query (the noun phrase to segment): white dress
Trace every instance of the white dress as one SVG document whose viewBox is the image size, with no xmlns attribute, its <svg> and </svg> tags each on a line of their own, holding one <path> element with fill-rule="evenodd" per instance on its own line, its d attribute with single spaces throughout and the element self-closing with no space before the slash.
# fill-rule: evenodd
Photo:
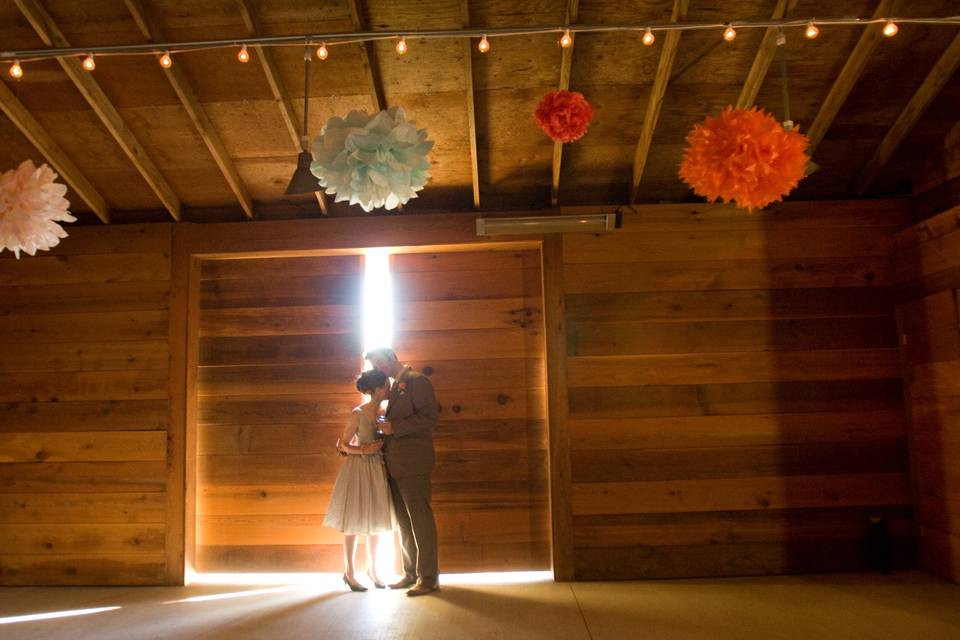
<svg viewBox="0 0 960 640">
<path fill-rule="evenodd" d="M 340 470 L 325 514 L 323 524 L 347 534 L 369 535 L 393 530 L 395 519 L 382 452 L 347 456 Z M 361 408 L 355 408 L 351 415 L 352 433 L 347 434 L 348 442 L 355 432 L 361 445 L 375 442 L 376 423 Z"/>
</svg>

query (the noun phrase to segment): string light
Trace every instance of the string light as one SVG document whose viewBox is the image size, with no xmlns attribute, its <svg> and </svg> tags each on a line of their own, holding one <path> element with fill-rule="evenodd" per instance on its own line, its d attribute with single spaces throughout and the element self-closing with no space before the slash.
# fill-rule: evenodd
<svg viewBox="0 0 960 640">
<path fill-rule="evenodd" d="M 569 29 L 566 29 L 560 39 L 559 43 L 562 48 L 569 48 L 573 43 L 573 37 L 571 34 Z"/>
<path fill-rule="evenodd" d="M 404 37 L 401 36 L 399 41 L 397 43 L 396 47 L 396 51 L 398 55 L 405 55 L 408 51 L 408 46 L 406 42 Z"/>
<path fill-rule="evenodd" d="M 19 60 L 15 60 L 11 66 L 9 70 L 9 75 L 15 79 L 19 79 L 23 77 L 23 70 L 20 64 Z"/>
<path fill-rule="evenodd" d="M 242 63 L 247 63 L 250 59 L 250 55 L 247 49 L 246 45 L 243 45 L 237 55 L 237 59 Z"/>
<path fill-rule="evenodd" d="M 818 27 L 811 21 L 806 27 L 804 36 L 808 39 L 815 39 L 819 35 L 820 31 Z"/>
<path fill-rule="evenodd" d="M 732 42 L 736 38 L 737 34 L 735 29 L 731 25 L 727 25 L 723 33 L 723 38 L 728 42 Z"/>
<path fill-rule="evenodd" d="M 165 51 L 161 57 L 159 61 L 160 64 L 163 68 L 168 69 L 172 67 L 173 62 L 171 57 L 168 51 Z"/>
<path fill-rule="evenodd" d="M 490 49 L 490 44 L 485 33 L 478 44 L 478 50 L 482 53 L 487 53 Z"/>
<path fill-rule="evenodd" d="M 655 40 L 655 37 L 651 29 L 648 27 L 642 37 L 642 43 L 647 46 L 649 46 L 653 44 Z"/>
<path fill-rule="evenodd" d="M 91 72 L 96 68 L 96 64 L 94 58 L 92 54 L 86 56 L 82 62 L 82 68 L 89 72 Z"/>
<path fill-rule="evenodd" d="M 325 60 L 328 58 L 329 52 L 325 43 L 321 43 L 319 47 L 317 48 L 316 53 L 317 57 L 321 60 Z"/>
<path fill-rule="evenodd" d="M 899 28 L 896 23 L 889 19 L 885 24 L 882 31 L 883 35 L 887 37 L 891 37 L 895 36 L 899 32 Z"/>
</svg>

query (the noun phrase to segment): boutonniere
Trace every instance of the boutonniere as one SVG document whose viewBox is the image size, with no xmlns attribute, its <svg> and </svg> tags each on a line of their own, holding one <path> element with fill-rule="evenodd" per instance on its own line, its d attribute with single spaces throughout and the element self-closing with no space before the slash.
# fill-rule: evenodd
<svg viewBox="0 0 960 640">
<path fill-rule="evenodd" d="M 406 391 L 406 386 L 407 386 L 406 382 L 400 382 L 398 385 L 399 395 L 404 395 Z"/>
</svg>

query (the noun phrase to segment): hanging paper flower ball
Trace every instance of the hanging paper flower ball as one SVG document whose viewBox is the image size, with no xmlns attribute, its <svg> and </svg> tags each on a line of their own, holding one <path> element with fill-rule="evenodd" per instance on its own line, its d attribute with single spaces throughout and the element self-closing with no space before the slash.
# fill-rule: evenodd
<svg viewBox="0 0 960 640">
<path fill-rule="evenodd" d="M 694 192 L 712 202 L 721 199 L 747 209 L 762 208 L 790 193 L 803 177 L 809 157 L 806 152 L 808 138 L 795 130 L 785 130 L 773 116 L 755 107 L 749 110 L 737 109 L 728 106 L 718 118 L 707 117 L 703 123 L 695 125 L 687 137 L 688 146 L 680 167 L 680 177 L 693 188 Z"/>
<path fill-rule="evenodd" d="M 327 194 L 336 195 L 335 202 L 348 201 L 351 205 L 358 204 L 367 212 L 379 207 L 391 210 L 417 196 L 417 192 L 424 187 L 429 177 L 430 161 L 426 158 L 434 143 L 427 140 L 427 130 L 416 128 L 414 122 L 405 120 L 403 108 L 395 107 L 370 117 L 366 112 L 351 111 L 346 118 L 334 117 L 329 119 L 322 132 L 314 141 L 312 171 Z"/>
<path fill-rule="evenodd" d="M 57 222 L 73 222 L 77 219 L 68 212 L 69 202 L 64 198 L 67 186 L 53 182 L 58 176 L 46 163 L 37 168 L 31 160 L 24 160 L 16 170 L 10 170 L 0 175 L 0 251 L 7 249 L 13 251 L 19 260 L 21 250 L 31 256 L 38 250 L 47 250 L 59 244 L 60 239 L 69 235 Z"/>
<path fill-rule="evenodd" d="M 592 106 L 581 93 L 564 90 L 549 92 L 540 100 L 535 113 L 536 122 L 545 133 L 553 140 L 559 142 L 570 142 L 578 139 L 585 134 L 594 114 L 594 110 Z"/>
</svg>

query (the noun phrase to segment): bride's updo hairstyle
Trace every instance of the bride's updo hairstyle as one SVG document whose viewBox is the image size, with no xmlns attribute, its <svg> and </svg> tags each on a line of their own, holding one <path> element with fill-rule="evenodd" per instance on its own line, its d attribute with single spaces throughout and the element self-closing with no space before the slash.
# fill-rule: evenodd
<svg viewBox="0 0 960 640">
<path fill-rule="evenodd" d="M 357 390 L 363 394 L 372 395 L 374 391 L 384 386 L 387 381 L 387 376 L 381 372 L 375 369 L 362 372 L 358 377 L 356 383 Z"/>
</svg>

